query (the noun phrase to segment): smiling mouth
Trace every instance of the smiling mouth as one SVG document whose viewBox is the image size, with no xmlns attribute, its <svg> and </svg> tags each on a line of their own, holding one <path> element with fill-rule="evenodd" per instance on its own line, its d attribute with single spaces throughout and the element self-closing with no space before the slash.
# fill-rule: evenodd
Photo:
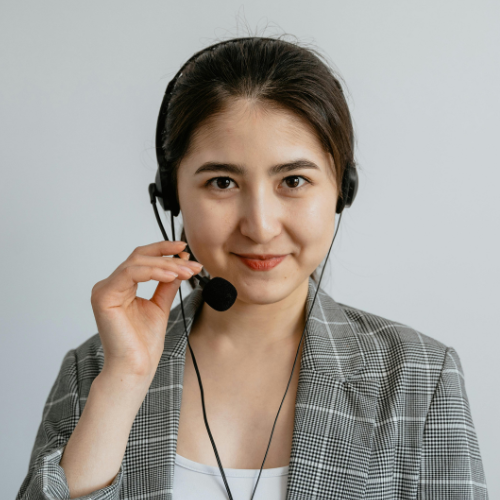
<svg viewBox="0 0 500 500">
<path fill-rule="evenodd" d="M 234 254 L 248 267 L 253 270 L 258 271 L 267 271 L 275 267 L 283 261 L 288 255 L 273 255 L 265 254 L 267 255 L 245 254 Z"/>
</svg>

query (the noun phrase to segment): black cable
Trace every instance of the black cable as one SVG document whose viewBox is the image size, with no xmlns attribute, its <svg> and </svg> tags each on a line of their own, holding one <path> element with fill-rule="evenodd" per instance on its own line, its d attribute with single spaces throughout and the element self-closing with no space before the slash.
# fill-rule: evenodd
<svg viewBox="0 0 500 500">
<path fill-rule="evenodd" d="M 210 429 L 206 412 L 204 393 L 201 377 L 196 359 L 189 340 L 189 335 L 187 335 L 187 327 L 183 304 L 181 286 L 179 290 L 183 320 L 187 342 L 192 358 L 200 389 L 202 406 L 203 415 L 205 426 L 211 442 L 221 474 L 229 499 L 229 500 L 233 500 L 232 494 L 227 481 L 214 439 Z M 171 211 L 171 228 L 173 241 L 175 241 L 175 234 L 174 219 Z"/>
<path fill-rule="evenodd" d="M 207 417 L 206 412 L 204 398 L 204 393 L 201 378 L 195 356 L 191 346 L 188 337 L 188 344 L 197 376 L 201 394 L 202 407 L 205 426 L 209 436 L 223 480 L 229 499 L 233 500 L 232 494 L 228 484 L 220 458 L 209 426 Z"/>
<path fill-rule="evenodd" d="M 155 201 L 151 201 L 154 211 L 156 219 L 162 233 L 164 240 L 169 241 L 167 235 L 160 218 Z M 173 237 L 174 239 L 175 242 L 175 237 Z"/>
<path fill-rule="evenodd" d="M 287 386 L 276 416 L 273 425 L 269 441 L 254 489 L 250 500 L 253 500 L 268 453 L 278 417 L 287 394 L 293 375 L 305 331 L 306 331 L 308 322 L 311 315 L 320 286 L 320 285 L 332 246 L 339 228 L 343 212 L 341 212 L 331 245 L 326 257 L 325 261 L 316 290 L 314 297 L 299 343 L 290 375 Z"/>
</svg>

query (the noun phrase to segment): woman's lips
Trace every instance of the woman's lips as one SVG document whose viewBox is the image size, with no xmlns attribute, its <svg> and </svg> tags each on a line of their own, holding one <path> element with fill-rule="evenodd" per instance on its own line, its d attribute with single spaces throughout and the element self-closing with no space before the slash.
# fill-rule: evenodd
<svg viewBox="0 0 500 500">
<path fill-rule="evenodd" d="M 285 259 L 287 255 L 276 256 L 268 258 L 250 258 L 235 254 L 242 262 L 250 268 L 257 271 L 266 271 L 271 269 L 275 267 L 279 264 Z"/>
</svg>

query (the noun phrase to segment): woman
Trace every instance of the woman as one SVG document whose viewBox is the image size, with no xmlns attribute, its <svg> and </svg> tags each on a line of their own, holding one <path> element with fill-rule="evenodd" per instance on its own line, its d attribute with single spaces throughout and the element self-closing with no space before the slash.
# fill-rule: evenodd
<svg viewBox="0 0 500 500">
<path fill-rule="evenodd" d="M 175 216 L 182 211 L 184 227 L 181 241 L 165 241 L 139 247 L 110 276 L 93 286 L 92 303 L 99 333 L 67 353 L 46 404 L 26 476 L 17 498 L 168 499 L 220 498 L 357 499 L 487 498 L 483 469 L 457 352 L 405 325 L 336 302 L 319 287 L 316 270 L 328 255 L 336 232 L 335 215 L 351 204 L 356 192 L 352 124 L 339 81 L 315 52 L 278 39 L 251 38 L 226 41 L 194 55 L 168 86 L 158 125 L 160 170 L 152 194 Z M 237 297 L 225 310 L 211 307 L 201 284 L 192 278 L 204 268 L 204 276 L 222 277 L 236 287 Z M 159 281 L 151 301 L 135 297 L 138 282 Z M 195 289 L 176 308 L 171 307 L 182 280 L 189 280 Z"/>
</svg>

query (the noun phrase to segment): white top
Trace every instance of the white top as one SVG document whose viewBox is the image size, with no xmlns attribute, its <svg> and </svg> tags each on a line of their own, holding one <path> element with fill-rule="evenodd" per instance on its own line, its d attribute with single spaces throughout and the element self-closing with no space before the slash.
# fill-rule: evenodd
<svg viewBox="0 0 500 500">
<path fill-rule="evenodd" d="M 206 465 L 195 462 L 176 454 L 173 488 L 173 500 L 227 500 L 227 493 L 218 467 Z M 263 469 L 256 492 L 254 500 L 285 500 L 289 466 L 275 468 Z M 239 469 L 223 468 L 234 500 L 250 500 L 251 496 L 259 471 L 258 469 Z"/>
</svg>

